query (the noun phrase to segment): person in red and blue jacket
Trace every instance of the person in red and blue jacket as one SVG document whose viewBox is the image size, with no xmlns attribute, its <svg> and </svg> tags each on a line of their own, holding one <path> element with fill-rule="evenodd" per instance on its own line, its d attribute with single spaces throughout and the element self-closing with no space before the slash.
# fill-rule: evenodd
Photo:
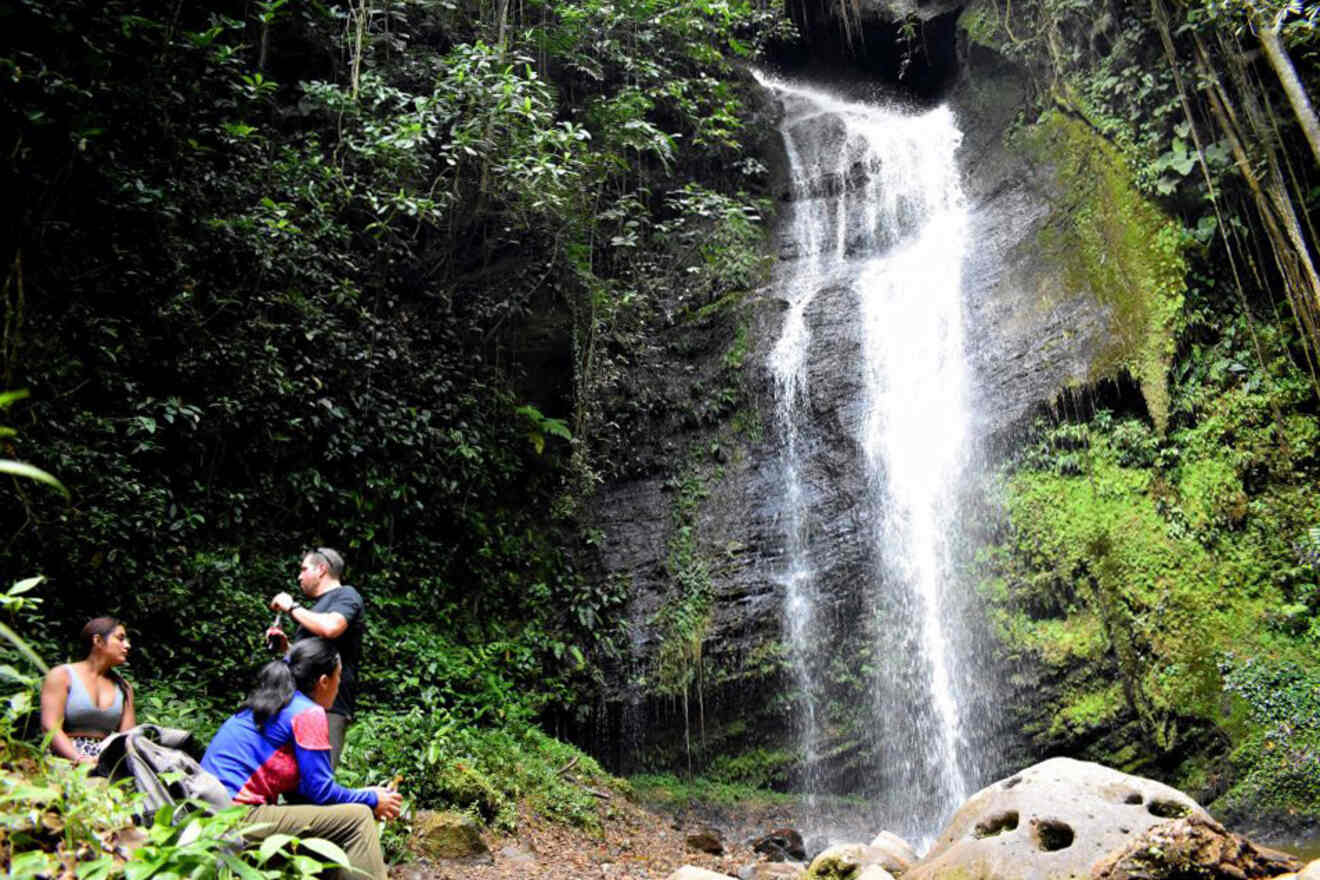
<svg viewBox="0 0 1320 880">
<path fill-rule="evenodd" d="M 202 767 L 217 777 L 237 804 L 250 805 L 249 821 L 263 826 L 250 836 L 256 841 L 276 832 L 331 840 L 343 848 L 352 866 L 379 880 L 386 876 L 375 820 L 397 817 L 403 800 L 398 792 L 384 787 L 346 788 L 334 782 L 326 711 L 338 692 L 342 668 L 339 655 L 328 641 L 317 637 L 298 641 L 287 658 L 270 662 L 259 672 L 257 685 L 239 712 L 225 721 L 203 756 Z M 279 795 L 295 795 L 307 804 L 278 805 Z"/>
</svg>

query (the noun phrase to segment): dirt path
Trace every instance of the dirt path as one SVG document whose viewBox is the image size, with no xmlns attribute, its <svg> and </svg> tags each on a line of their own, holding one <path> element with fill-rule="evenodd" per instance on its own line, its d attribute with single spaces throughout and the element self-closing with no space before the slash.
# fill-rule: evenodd
<svg viewBox="0 0 1320 880">
<path fill-rule="evenodd" d="M 762 858 L 750 849 L 747 841 L 769 830 L 792 825 L 791 808 L 759 806 L 748 810 L 691 810 L 680 816 L 661 813 L 616 797 L 600 806 L 603 832 L 598 834 L 551 823 L 524 810 L 517 832 L 508 836 L 488 833 L 483 836 L 493 855 L 493 864 L 428 863 L 419 861 L 396 866 L 390 871 L 392 880 L 508 880 L 512 878 L 537 878 L 541 880 L 623 880 L 628 877 L 662 880 L 687 863 L 736 877 L 742 869 Z M 716 856 L 688 848 L 687 835 L 712 827 L 721 831 L 726 853 Z"/>
</svg>

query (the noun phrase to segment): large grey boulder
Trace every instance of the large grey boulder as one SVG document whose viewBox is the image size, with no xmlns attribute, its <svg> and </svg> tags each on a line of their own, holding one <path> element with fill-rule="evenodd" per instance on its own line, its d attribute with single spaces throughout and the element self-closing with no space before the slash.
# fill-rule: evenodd
<svg viewBox="0 0 1320 880">
<path fill-rule="evenodd" d="M 918 856 L 912 846 L 905 840 L 892 832 L 882 831 L 870 843 L 871 850 L 878 855 L 878 864 L 895 877 L 902 877 L 918 860 Z"/>
<path fill-rule="evenodd" d="M 905 880 L 1057 880 L 1093 877 L 1092 872 L 1155 826 L 1172 820 L 1193 818 L 1213 824 L 1210 815 L 1187 795 L 1159 782 L 1127 774 L 1102 765 L 1055 757 L 982 789 L 960 808 L 926 856 L 903 876 Z"/>
</svg>

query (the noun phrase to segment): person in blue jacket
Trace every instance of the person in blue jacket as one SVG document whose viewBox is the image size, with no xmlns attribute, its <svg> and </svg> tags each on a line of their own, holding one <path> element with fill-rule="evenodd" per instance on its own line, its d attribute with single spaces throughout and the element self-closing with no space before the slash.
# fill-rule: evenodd
<svg viewBox="0 0 1320 880">
<path fill-rule="evenodd" d="M 331 642 L 317 637 L 297 641 L 287 658 L 271 661 L 260 670 L 256 686 L 238 713 L 226 720 L 206 750 L 201 766 L 219 779 L 236 804 L 250 805 L 249 821 L 263 826 L 251 837 L 256 840 L 275 833 L 324 838 L 341 845 L 351 865 L 378 880 L 386 876 L 375 819 L 391 819 L 399 815 L 402 799 L 399 792 L 379 786 L 352 790 L 334 782 L 326 715 L 338 692 L 343 666 Z M 296 795 L 304 804 L 278 805 L 279 795 Z"/>
</svg>

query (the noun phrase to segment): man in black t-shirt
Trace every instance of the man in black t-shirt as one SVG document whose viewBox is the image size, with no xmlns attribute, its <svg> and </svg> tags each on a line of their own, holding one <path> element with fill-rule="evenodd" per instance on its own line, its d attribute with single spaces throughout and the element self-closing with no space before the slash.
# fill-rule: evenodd
<svg viewBox="0 0 1320 880">
<path fill-rule="evenodd" d="M 332 755 L 332 767 L 337 766 L 342 749 L 347 725 L 352 718 L 355 707 L 363 632 L 365 628 L 363 599 L 355 588 L 339 583 L 345 566 L 342 557 L 331 548 L 318 548 L 303 555 L 299 576 L 299 584 L 304 594 L 315 602 L 310 608 L 302 606 L 287 592 L 278 593 L 269 603 L 272 609 L 288 614 L 298 626 L 292 637 L 293 642 L 310 637 L 320 637 L 331 641 L 339 653 L 342 664 L 342 677 L 337 697 L 327 713 Z M 287 652 L 290 639 L 275 625 L 267 632 L 272 646 L 278 653 Z"/>
</svg>

